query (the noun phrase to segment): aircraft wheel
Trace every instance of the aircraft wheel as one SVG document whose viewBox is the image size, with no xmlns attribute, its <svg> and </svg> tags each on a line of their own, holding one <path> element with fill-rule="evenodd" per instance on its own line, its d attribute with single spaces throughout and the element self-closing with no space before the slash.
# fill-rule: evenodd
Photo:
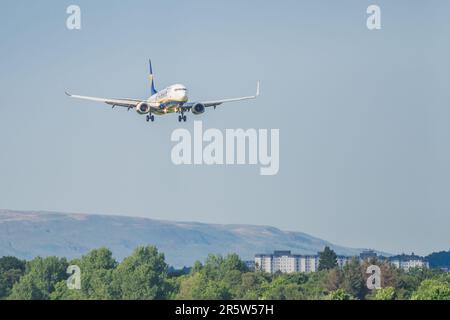
<svg viewBox="0 0 450 320">
<path fill-rule="evenodd" d="M 149 122 L 151 118 L 148 114 L 146 117 L 146 121 Z"/>
<path fill-rule="evenodd" d="M 183 121 L 186 122 L 187 121 L 187 117 L 185 116 L 183 116 Z"/>
<path fill-rule="evenodd" d="M 178 118 L 178 121 L 181 122 L 182 121 L 182 117 L 181 114 Z"/>
<path fill-rule="evenodd" d="M 151 114 L 150 119 L 153 123 L 155 119 L 154 115 L 153 114 L 152 116 Z"/>
</svg>

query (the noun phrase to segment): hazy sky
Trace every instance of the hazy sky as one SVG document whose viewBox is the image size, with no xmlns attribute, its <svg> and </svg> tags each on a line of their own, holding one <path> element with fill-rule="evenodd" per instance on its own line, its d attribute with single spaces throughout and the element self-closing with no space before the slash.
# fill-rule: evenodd
<svg viewBox="0 0 450 320">
<path fill-rule="evenodd" d="M 450 73 L 450 1 L 438 1 L 232 1 L 15 1 L 2 1 L 0 16 L 0 208 L 130 215 L 162 219 L 219 223 L 266 224 L 289 230 L 306 232 L 341 245 L 374 248 L 391 252 L 415 252 L 421 254 L 450 247 L 450 94 L 448 77 Z M 256 166 L 174 166 L 170 159 L 172 130 L 181 127 L 193 130 L 193 119 L 202 119 L 204 128 L 280 128 L 280 173 L 274 177 L 260 176 Z M 253 94 L 258 78 L 262 81 L 260 100 L 227 105 L 198 117 L 188 114 L 188 122 L 179 124 L 175 115 L 157 118 L 155 123 L 149 124 L 134 112 L 89 102 L 70 100 L 63 91 L 99 96 L 143 98 L 148 97 L 147 58 L 153 58 L 157 89 L 177 82 L 189 86 L 191 99 L 208 99 Z M 369 31 L 366 27 L 366 10 L 369 4 L 379 4 L 382 10 L 382 31 Z M 77 3 L 82 9 L 82 31 L 69 31 L 66 27 L 66 7 Z"/>
</svg>

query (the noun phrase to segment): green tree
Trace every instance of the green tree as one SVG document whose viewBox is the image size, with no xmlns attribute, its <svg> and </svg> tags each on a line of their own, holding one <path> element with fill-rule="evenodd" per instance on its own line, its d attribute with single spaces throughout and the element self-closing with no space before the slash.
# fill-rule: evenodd
<svg viewBox="0 0 450 320">
<path fill-rule="evenodd" d="M 204 264 L 197 262 L 192 270 L 191 274 L 182 278 L 179 285 L 180 290 L 176 297 L 178 299 L 230 299 L 240 297 L 245 294 L 242 287 L 242 275 L 249 270 L 236 254 L 231 254 L 225 257 L 218 255 L 209 255 Z"/>
<path fill-rule="evenodd" d="M 108 300 L 120 298 L 121 297 L 116 296 L 112 285 L 113 281 L 113 271 L 117 264 L 116 260 L 112 256 L 112 252 L 106 248 L 99 248 L 91 251 L 80 259 L 73 260 L 70 264 L 80 266 L 81 274 L 81 290 L 69 290 L 65 281 L 58 285 L 55 293 L 51 295 L 50 299 L 61 300 L 86 299 L 93 300 Z"/>
<path fill-rule="evenodd" d="M 180 284 L 180 288 L 178 293 L 175 299 L 186 300 L 217 300 L 232 299 L 231 294 L 229 290 L 229 286 L 222 280 L 217 281 L 208 279 L 206 275 L 202 272 L 198 272 L 188 276 L 184 276 Z"/>
<path fill-rule="evenodd" d="M 306 300 L 319 300 L 324 298 L 328 291 L 325 286 L 326 280 L 329 274 L 329 270 L 322 270 L 320 271 L 306 274 L 308 280 L 301 285 Z"/>
<path fill-rule="evenodd" d="M 336 268 L 336 269 L 329 270 L 324 278 L 324 280 L 323 285 L 326 290 L 330 292 L 335 291 L 343 286 L 343 275 L 342 271 Z"/>
<path fill-rule="evenodd" d="M 115 294 L 112 286 L 113 278 L 113 270 L 116 268 L 117 264 L 116 260 L 112 256 L 112 252 L 106 248 L 102 248 L 93 250 L 81 258 L 79 262 L 75 261 L 72 263 L 80 266 L 81 272 L 81 278 L 82 292 L 87 299 L 104 300 L 108 300 L 118 298 Z"/>
<path fill-rule="evenodd" d="M 167 298 L 169 294 L 168 289 L 169 288 L 167 280 L 168 276 L 168 268 L 163 254 L 158 252 L 156 248 L 151 245 L 146 247 L 139 247 L 134 251 L 132 255 L 124 259 L 114 270 L 112 275 L 113 279 L 114 296 L 126 300 L 155 300 Z"/>
<path fill-rule="evenodd" d="M 263 289 L 262 295 L 262 299 L 267 300 L 304 300 L 305 298 L 303 290 L 301 285 L 292 282 L 287 278 L 283 275 L 278 275 L 269 283 L 264 283 L 262 287 Z"/>
<path fill-rule="evenodd" d="M 241 275 L 241 282 L 234 298 L 239 299 L 251 300 L 255 300 L 259 299 L 262 295 L 264 285 L 268 283 L 271 279 L 271 276 L 265 273 L 259 272 L 246 272 Z"/>
<path fill-rule="evenodd" d="M 337 261 L 337 257 L 336 253 L 327 246 L 324 249 L 324 251 L 319 253 L 319 270 L 327 270 L 335 268 L 338 266 Z"/>
<path fill-rule="evenodd" d="M 14 257 L 2 257 L 0 260 L 0 299 L 4 299 L 9 295 L 12 288 L 19 280 L 25 273 L 26 262 L 18 259 Z"/>
<path fill-rule="evenodd" d="M 199 272 L 203 269 L 203 265 L 200 261 L 196 261 L 194 264 L 194 265 L 191 270 L 191 273 L 195 273 Z"/>
<path fill-rule="evenodd" d="M 176 296 L 176 299 L 183 300 L 198 300 L 202 299 L 206 284 L 207 280 L 203 274 L 199 272 L 195 272 L 190 275 L 181 277 L 179 286 L 179 290 Z"/>
<path fill-rule="evenodd" d="M 398 288 L 401 269 L 400 269 L 396 267 L 391 263 L 387 261 L 383 261 L 385 262 L 378 263 L 380 262 L 374 263 L 380 267 L 381 275 L 381 286 L 384 288 L 389 287 Z"/>
<path fill-rule="evenodd" d="M 67 260 L 65 258 L 61 259 L 56 257 L 50 257 L 44 258 L 38 257 L 27 263 L 26 270 L 26 274 L 13 287 L 9 299 L 16 300 L 46 300 L 50 298 L 50 294 L 54 291 L 55 285 L 59 282 L 67 278 L 66 270 L 68 266 Z"/>
<path fill-rule="evenodd" d="M 367 292 L 366 281 L 363 269 L 358 258 L 353 258 L 349 263 L 344 266 L 343 271 L 343 289 L 350 294 L 355 297 L 359 299 L 363 299 Z"/>
<path fill-rule="evenodd" d="M 45 292 L 40 288 L 38 287 L 36 278 L 32 274 L 28 274 L 22 277 L 20 281 L 14 285 L 11 293 L 7 299 L 14 300 L 46 300 L 50 293 L 49 292 Z"/>
<path fill-rule="evenodd" d="M 49 299 L 52 300 L 86 300 L 88 299 L 83 293 L 81 290 L 70 290 L 67 285 L 67 282 L 64 280 L 55 284 L 54 291 L 50 294 Z"/>
<path fill-rule="evenodd" d="M 354 300 L 355 298 L 350 294 L 343 289 L 337 289 L 337 290 L 330 292 L 325 298 L 325 300 Z"/>
<path fill-rule="evenodd" d="M 26 262 L 15 257 L 10 256 L 6 256 L 1 258 L 0 259 L 0 270 L 11 270 L 15 269 L 18 270 L 25 271 L 26 266 Z"/>
<path fill-rule="evenodd" d="M 241 273 L 249 271 L 244 262 L 240 260 L 239 256 L 236 254 L 231 254 L 224 257 L 220 255 L 214 255 L 210 254 L 206 260 L 204 265 L 201 267 L 201 271 L 210 279 L 221 279 L 225 276 L 232 271 L 237 271 Z M 198 270 L 198 267 L 193 268 Z"/>
<path fill-rule="evenodd" d="M 391 287 L 388 287 L 384 288 L 377 290 L 374 296 L 374 299 L 377 300 L 395 300 L 396 296 L 395 288 Z"/>
<path fill-rule="evenodd" d="M 447 282 L 441 281 L 434 279 L 428 279 L 423 281 L 419 287 L 416 292 L 414 292 L 411 299 L 414 300 L 450 300 L 450 284 Z"/>
</svg>

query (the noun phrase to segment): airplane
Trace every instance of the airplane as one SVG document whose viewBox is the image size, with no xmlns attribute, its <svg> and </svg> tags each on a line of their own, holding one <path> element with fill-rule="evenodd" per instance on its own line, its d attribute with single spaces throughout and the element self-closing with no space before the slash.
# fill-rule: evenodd
<svg viewBox="0 0 450 320">
<path fill-rule="evenodd" d="M 179 113 L 178 122 L 187 121 L 186 112 L 191 112 L 195 115 L 199 115 L 205 112 L 206 108 L 211 107 L 216 107 L 225 103 L 252 99 L 256 99 L 260 93 L 260 81 L 257 82 L 256 94 L 253 96 L 216 100 L 192 102 L 188 102 L 188 91 L 185 85 L 179 84 L 172 85 L 158 92 L 155 88 L 155 84 L 151 60 L 149 60 L 150 72 L 149 76 L 151 96 L 146 100 L 122 98 L 118 99 L 112 98 L 103 98 L 77 95 L 73 95 L 67 92 L 66 95 L 73 98 L 106 103 L 114 108 L 117 106 L 128 108 L 128 111 L 134 108 L 139 115 L 146 115 L 146 122 L 155 120 L 155 115 L 164 115 L 172 113 Z"/>
</svg>

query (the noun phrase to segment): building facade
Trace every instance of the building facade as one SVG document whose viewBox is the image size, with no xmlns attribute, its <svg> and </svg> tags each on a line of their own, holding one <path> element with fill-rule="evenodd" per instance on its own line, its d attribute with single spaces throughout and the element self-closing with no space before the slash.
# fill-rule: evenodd
<svg viewBox="0 0 450 320">
<path fill-rule="evenodd" d="M 402 254 L 404 255 L 399 255 L 391 257 L 390 256 L 388 260 L 394 265 L 398 268 L 400 268 L 404 270 L 404 271 L 408 271 L 413 268 L 429 268 L 429 263 L 422 257 L 413 254 L 409 255 Z"/>
<path fill-rule="evenodd" d="M 296 255 L 292 255 L 290 251 L 276 251 L 272 254 L 259 254 L 255 255 L 255 269 L 269 273 L 274 273 L 278 272 L 287 273 L 297 272 L 299 263 Z"/>
<path fill-rule="evenodd" d="M 275 273 L 279 272 L 284 273 L 293 273 L 297 272 L 308 273 L 318 271 L 319 265 L 319 255 L 304 255 L 292 254 L 291 251 L 276 251 L 272 254 L 259 254 L 255 255 L 255 270 L 271 273 Z M 337 261 L 339 267 L 345 266 L 351 259 L 352 257 L 338 256 Z"/>
<path fill-rule="evenodd" d="M 319 255 L 304 255 L 292 254 L 291 251 L 274 251 L 274 254 L 259 254 L 255 255 L 254 266 L 255 270 L 274 274 L 278 272 L 285 273 L 297 273 L 295 272 L 308 273 L 318 271 L 319 265 Z M 429 264 L 424 258 L 413 254 L 409 255 L 400 255 L 387 258 L 381 256 L 377 256 L 374 252 L 368 251 L 363 253 L 360 257 L 337 256 L 337 261 L 338 267 L 342 268 L 355 258 L 362 262 L 367 261 L 371 258 L 376 258 L 380 261 L 384 261 L 387 260 L 398 268 L 408 271 L 413 268 L 429 268 Z"/>
<path fill-rule="evenodd" d="M 337 261 L 338 267 L 342 268 L 350 262 L 354 257 L 344 256 L 337 256 Z"/>
</svg>

